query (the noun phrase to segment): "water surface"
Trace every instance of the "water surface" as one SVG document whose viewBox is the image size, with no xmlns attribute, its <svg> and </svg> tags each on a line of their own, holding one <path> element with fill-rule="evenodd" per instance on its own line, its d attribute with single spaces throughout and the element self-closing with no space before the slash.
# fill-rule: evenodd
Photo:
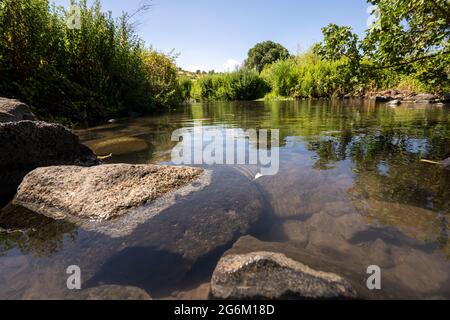
<svg viewBox="0 0 450 320">
<path fill-rule="evenodd" d="M 108 163 L 170 163 L 171 150 L 177 144 L 170 138 L 175 129 L 188 129 L 199 123 L 208 128 L 231 129 L 280 129 L 280 169 L 278 174 L 254 180 L 254 167 L 217 165 L 209 167 L 213 174 L 213 183 L 201 193 L 180 200 L 178 205 L 162 213 L 158 220 L 143 224 L 129 236 L 116 239 L 97 233 L 83 230 L 67 223 L 43 218 L 19 208 L 3 209 L 3 227 L 7 226 L 10 232 L 0 232 L 0 298 L 66 298 L 69 294 L 65 286 L 65 268 L 75 263 L 83 269 L 83 287 L 111 284 L 138 286 L 157 298 L 206 298 L 208 282 L 214 267 L 223 252 L 227 250 L 240 235 L 249 234 L 263 241 L 284 243 L 308 254 L 309 264 L 342 274 L 350 280 L 363 298 L 450 298 L 450 250 L 448 221 L 450 213 L 450 170 L 419 161 L 423 159 L 439 161 L 450 157 L 450 134 L 449 109 L 430 105 L 391 107 L 363 101 L 335 101 L 320 100 L 292 102 L 257 102 L 196 104 L 151 117 L 121 120 L 115 123 L 79 131 L 80 139 L 99 155 L 114 154 Z M 380 265 L 383 275 L 382 290 L 375 292 L 365 289 L 366 270 L 369 265 Z"/>
</svg>

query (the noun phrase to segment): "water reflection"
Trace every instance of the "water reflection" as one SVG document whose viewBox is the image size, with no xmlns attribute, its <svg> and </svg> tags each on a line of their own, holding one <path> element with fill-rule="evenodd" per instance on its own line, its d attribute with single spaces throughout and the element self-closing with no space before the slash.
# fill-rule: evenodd
<svg viewBox="0 0 450 320">
<path fill-rule="evenodd" d="M 0 257 L 7 254 L 11 249 L 17 248 L 23 254 L 30 254 L 35 257 L 49 257 L 54 253 L 62 249 L 65 241 L 75 241 L 77 234 L 77 227 L 70 223 L 63 221 L 58 221 L 39 215 L 24 208 L 12 205 L 8 205 L 0 211 Z"/>
</svg>

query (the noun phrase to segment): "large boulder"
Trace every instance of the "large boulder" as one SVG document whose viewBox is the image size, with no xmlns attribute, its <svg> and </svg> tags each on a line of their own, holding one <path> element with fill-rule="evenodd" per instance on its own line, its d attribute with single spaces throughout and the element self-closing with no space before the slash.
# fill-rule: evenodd
<svg viewBox="0 0 450 320">
<path fill-rule="evenodd" d="M 135 209 L 140 208 L 162 196 L 189 183 L 202 173 L 201 169 L 185 167 L 175 167 L 148 165 L 113 164 L 90 167 L 70 166 L 59 166 L 39 168 L 28 174 L 24 179 L 13 202 L 55 219 L 69 219 L 73 217 L 94 220 L 106 220 L 119 217 Z"/>
<path fill-rule="evenodd" d="M 265 245 L 257 240 L 248 236 L 240 239 L 231 250 L 226 253 L 219 262 L 213 274 L 211 282 L 211 294 L 213 298 L 220 299 L 282 299 L 286 298 L 311 299 L 339 299 L 343 298 L 350 299 L 356 298 L 356 292 L 347 280 L 336 274 L 314 269 L 282 252 L 286 247 L 281 245 L 281 251 L 273 250 L 276 246 Z M 252 246 L 267 249 L 262 251 L 251 251 Z"/>
<path fill-rule="evenodd" d="M 61 125 L 57 124 L 50 124 L 42 122 L 28 121 L 0 123 L 0 172 L 2 172 L 0 179 L 0 199 L 13 195 L 25 175 L 36 168 L 55 165 L 76 165 L 87 166 L 96 165 L 100 163 L 98 159 L 90 149 L 80 143 L 78 137 L 68 129 Z"/>
<path fill-rule="evenodd" d="M 4 98 L 0 97 L 0 123 L 9 122 L 15 122 L 25 120 L 36 120 L 36 118 L 29 107 L 29 106 L 17 100 Z"/>
</svg>

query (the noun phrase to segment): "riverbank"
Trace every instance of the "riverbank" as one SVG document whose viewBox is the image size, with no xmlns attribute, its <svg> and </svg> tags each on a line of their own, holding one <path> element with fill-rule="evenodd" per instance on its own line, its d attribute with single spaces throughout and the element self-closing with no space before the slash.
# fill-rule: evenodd
<svg viewBox="0 0 450 320">
<path fill-rule="evenodd" d="M 284 101 L 309 100 L 327 99 L 325 100 L 336 99 L 340 100 L 351 99 L 364 99 L 382 103 L 388 103 L 398 105 L 404 103 L 409 104 L 413 103 L 426 104 L 440 104 L 438 105 L 450 104 L 450 93 L 443 94 L 421 93 L 417 93 L 410 91 L 404 91 L 392 89 L 390 90 L 363 92 L 359 94 L 348 94 L 337 97 L 300 98 L 286 97 L 269 95 L 263 98 L 253 100 L 257 102 L 272 101 Z"/>
</svg>

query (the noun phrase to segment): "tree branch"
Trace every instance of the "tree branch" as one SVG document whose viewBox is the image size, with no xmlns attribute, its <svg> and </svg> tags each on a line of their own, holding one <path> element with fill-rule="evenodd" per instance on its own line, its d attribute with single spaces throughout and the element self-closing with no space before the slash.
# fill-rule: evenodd
<svg viewBox="0 0 450 320">
<path fill-rule="evenodd" d="M 403 66 L 407 65 L 420 61 L 433 58 L 439 56 L 439 55 L 443 55 L 450 54 L 450 50 L 447 51 L 441 52 L 440 52 L 433 54 L 416 58 L 396 64 L 381 66 L 373 68 L 374 70 L 385 69 L 394 68 Z"/>
</svg>

